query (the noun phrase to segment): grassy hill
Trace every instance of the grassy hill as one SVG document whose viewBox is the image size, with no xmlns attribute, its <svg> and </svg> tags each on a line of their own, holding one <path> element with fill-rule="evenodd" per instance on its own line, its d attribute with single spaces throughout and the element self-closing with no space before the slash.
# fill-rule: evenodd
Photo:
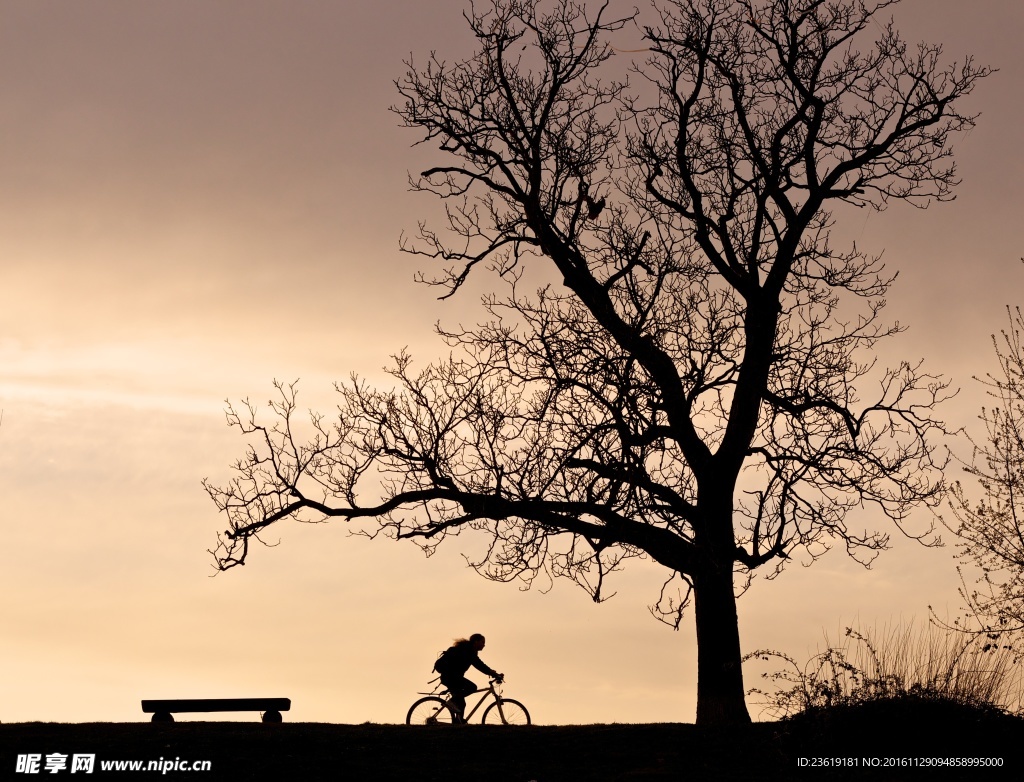
<svg viewBox="0 0 1024 782">
<path fill-rule="evenodd" d="M 1024 719 L 955 705 L 907 700 L 806 714 L 787 720 L 728 730 L 677 724 L 504 727 L 497 726 L 427 727 L 287 723 L 276 725 L 240 722 L 144 723 L 28 723 L 0 725 L 0 779 L 79 778 L 68 770 L 35 776 L 15 773 L 18 754 L 96 754 L 95 777 L 224 780 L 434 780 L 448 782 L 591 782 L 659 780 L 918 779 L 980 779 L 1021 778 L 1024 767 Z M 160 760 L 169 764 L 176 761 L 211 761 L 211 771 L 100 772 L 101 760 Z M 1002 758 L 1002 767 L 977 768 L 921 766 L 922 758 Z M 820 765 L 816 758 L 849 758 L 848 765 Z M 868 767 L 868 759 L 878 758 L 878 767 Z"/>
</svg>

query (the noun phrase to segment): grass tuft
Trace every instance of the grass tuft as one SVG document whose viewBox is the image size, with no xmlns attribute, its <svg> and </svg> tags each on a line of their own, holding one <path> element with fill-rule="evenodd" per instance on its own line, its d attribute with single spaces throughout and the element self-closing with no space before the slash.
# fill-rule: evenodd
<svg viewBox="0 0 1024 782">
<path fill-rule="evenodd" d="M 760 650 L 745 656 L 744 661 L 783 662 L 781 669 L 763 673 L 761 677 L 775 685 L 775 690 L 751 689 L 747 694 L 758 696 L 766 714 L 773 718 L 785 718 L 799 713 L 878 701 L 907 699 L 946 702 L 983 710 L 996 710 L 1016 714 L 1023 713 L 1021 668 L 1012 649 L 992 643 L 987 639 L 946 630 L 930 623 L 918 628 L 912 622 L 864 632 L 848 626 L 840 643 L 832 643 L 826 635 L 826 647 L 801 665 L 790 655 L 775 650 Z"/>
</svg>

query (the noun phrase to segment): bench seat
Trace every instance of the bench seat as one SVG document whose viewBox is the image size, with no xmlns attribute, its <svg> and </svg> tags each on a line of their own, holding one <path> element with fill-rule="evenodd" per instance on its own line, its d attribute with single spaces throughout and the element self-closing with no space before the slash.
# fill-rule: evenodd
<svg viewBox="0 0 1024 782">
<path fill-rule="evenodd" d="M 280 712 L 290 710 L 291 703 L 289 698 L 237 698 L 233 699 L 182 699 L 160 700 L 141 700 L 142 712 L 153 714 L 152 722 L 173 722 L 173 713 L 229 712 L 254 711 L 263 713 L 262 721 L 266 723 L 278 723 L 283 720 Z"/>
</svg>

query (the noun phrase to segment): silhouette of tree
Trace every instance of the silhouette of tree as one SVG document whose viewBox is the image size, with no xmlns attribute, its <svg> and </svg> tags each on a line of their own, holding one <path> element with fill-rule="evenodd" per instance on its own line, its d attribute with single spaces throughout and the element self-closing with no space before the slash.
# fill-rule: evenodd
<svg viewBox="0 0 1024 782">
<path fill-rule="evenodd" d="M 747 722 L 734 586 L 744 589 L 757 569 L 774 577 L 795 554 L 813 560 L 836 542 L 864 563 L 889 545 L 889 531 L 858 531 L 847 523 L 848 512 L 871 505 L 900 531 L 928 542 L 930 531 L 907 526 L 910 508 L 939 500 L 944 486 L 929 437 L 944 431 L 932 408 L 947 395 L 947 384 L 913 364 L 876 370 L 871 348 L 901 328 L 879 318 L 890 282 L 879 258 L 830 246 L 831 203 L 881 209 L 894 200 L 921 205 L 949 199 L 956 180 L 949 140 L 975 123 L 957 106 L 988 71 L 970 61 L 943 66 L 940 46 L 909 46 L 876 15 L 893 3 L 846 0 L 674 0 L 656 5 L 652 24 L 641 27 L 648 48 L 633 68 L 639 91 L 599 74 L 614 53 L 608 36 L 639 17 L 608 19 L 607 3 L 595 11 L 566 0 L 543 12 L 535 0 L 496 0 L 464 14 L 478 46 L 474 56 L 451 65 L 433 55 L 398 81 L 401 121 L 439 147 L 443 162 L 412 181 L 414 188 L 446 201 L 447 230 L 421 229 L 403 248 L 443 262 L 443 273 L 421 279 L 451 297 L 470 276 L 489 269 L 505 290 L 482 301 L 491 320 L 472 328 L 438 329 L 452 356 L 414 373 L 409 355 L 395 356 L 396 391 L 377 391 L 356 378 L 340 386 L 339 416 L 332 420 L 313 414 L 314 436 L 304 443 L 295 434 L 295 387 L 282 385 L 268 424 L 249 406 L 228 409 L 229 422 L 257 440 L 226 487 L 206 486 L 231 523 L 214 554 L 222 570 L 245 562 L 251 539 L 281 519 L 373 519 L 366 533 L 416 540 L 428 553 L 450 536 L 472 529 L 490 540 L 476 570 L 498 582 L 567 576 L 601 601 L 607 577 L 631 558 L 649 558 L 665 568 L 667 579 L 653 613 L 677 627 L 692 596 L 698 646 L 698 723 Z M 552 276 L 552 284 L 529 293 L 522 277 L 527 260 Z"/>
<path fill-rule="evenodd" d="M 984 496 L 973 505 L 959 481 L 952 486 L 950 505 L 958 524 L 951 528 L 961 540 L 958 557 L 974 566 L 978 574 L 974 587 L 968 587 L 961 571 L 962 583 L 961 593 L 967 605 L 970 622 L 959 627 L 988 635 L 992 641 L 1014 641 L 1024 630 L 1024 343 L 1022 339 L 1024 320 L 1020 307 L 1009 312 L 1009 329 L 992 339 L 1000 371 L 981 380 L 996 403 L 991 407 L 983 407 L 979 417 L 986 429 L 985 442 L 974 445 L 974 455 L 965 470 L 978 480 Z"/>
</svg>

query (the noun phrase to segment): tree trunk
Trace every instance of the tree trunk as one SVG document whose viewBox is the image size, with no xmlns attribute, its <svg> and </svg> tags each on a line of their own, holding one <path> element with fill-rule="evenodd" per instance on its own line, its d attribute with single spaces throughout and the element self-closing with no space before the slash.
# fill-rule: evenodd
<svg viewBox="0 0 1024 782">
<path fill-rule="evenodd" d="M 694 595 L 696 634 L 698 653 L 698 673 L 696 721 L 698 725 L 747 724 L 751 721 L 745 702 L 745 692 L 743 684 L 737 610 L 731 563 L 728 567 L 712 568 L 694 577 Z"/>
</svg>

